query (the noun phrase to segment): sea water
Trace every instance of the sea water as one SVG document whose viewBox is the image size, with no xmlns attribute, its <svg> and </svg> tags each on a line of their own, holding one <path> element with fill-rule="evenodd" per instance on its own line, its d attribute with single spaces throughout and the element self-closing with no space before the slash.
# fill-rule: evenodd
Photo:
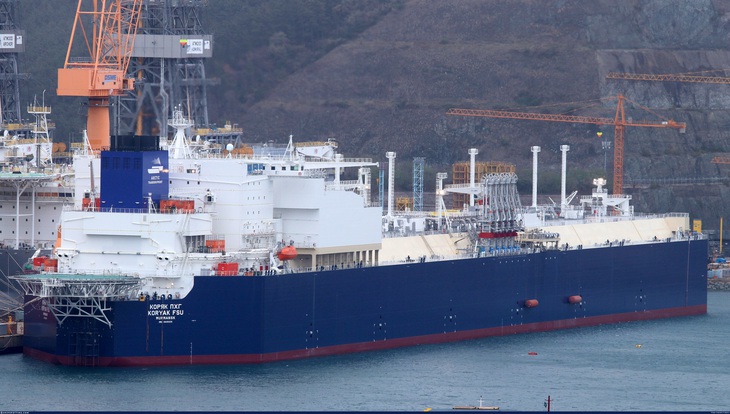
<svg viewBox="0 0 730 414">
<path fill-rule="evenodd" d="M 553 411 L 730 411 L 730 292 L 709 292 L 707 315 L 509 336 L 259 365 L 189 366 L 141 368 L 91 368 L 54 366 L 18 354 L 0 356 L 0 370 L 3 380 L 0 389 L 0 410 L 45 411 L 395 411 L 452 410 L 452 406 L 480 404 L 518 411 L 544 411 L 549 395 Z"/>
</svg>

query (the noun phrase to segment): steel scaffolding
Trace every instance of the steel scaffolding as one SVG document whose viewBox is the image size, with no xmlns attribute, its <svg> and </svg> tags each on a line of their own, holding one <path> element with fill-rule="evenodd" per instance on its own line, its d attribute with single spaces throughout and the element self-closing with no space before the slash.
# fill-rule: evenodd
<svg viewBox="0 0 730 414">
<path fill-rule="evenodd" d="M 117 123 L 112 134 L 156 135 L 166 138 L 168 132 L 166 120 L 172 117 L 172 108 L 182 106 L 187 117 L 199 128 L 209 128 L 206 88 L 211 82 L 206 78 L 204 62 L 206 58 L 212 57 L 212 35 L 205 34 L 200 20 L 201 10 L 208 2 L 204 0 L 175 1 L 171 0 L 146 0 L 142 10 L 142 14 L 129 71 L 135 78 L 136 90 L 117 100 L 114 117 Z"/>
<path fill-rule="evenodd" d="M 415 157 L 413 163 L 413 211 L 423 211 L 423 190 L 424 168 L 425 158 L 421 157 Z"/>
<path fill-rule="evenodd" d="M 28 80 L 28 75 L 19 73 L 18 64 L 18 58 L 20 53 L 24 52 L 24 30 L 20 30 L 17 25 L 16 11 L 18 0 L 0 0 L 0 119 L 3 129 L 7 129 L 9 125 L 22 123 L 20 101 L 19 80 Z"/>
</svg>

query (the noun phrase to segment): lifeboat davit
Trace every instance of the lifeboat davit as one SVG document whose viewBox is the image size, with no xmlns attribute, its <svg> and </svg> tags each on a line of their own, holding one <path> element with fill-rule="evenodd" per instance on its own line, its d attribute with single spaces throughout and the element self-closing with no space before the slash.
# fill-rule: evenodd
<svg viewBox="0 0 730 414">
<path fill-rule="evenodd" d="M 296 248 L 293 246 L 287 246 L 283 248 L 277 253 L 277 255 L 278 259 L 283 261 L 284 260 L 290 260 L 296 258 L 298 254 L 297 253 Z"/>
<path fill-rule="evenodd" d="M 579 295 L 568 296 L 568 302 L 571 304 L 578 304 L 582 302 L 582 297 Z"/>
<path fill-rule="evenodd" d="M 526 300 L 524 305 L 528 308 L 533 308 L 538 306 L 539 304 L 538 300 L 536 299 L 528 299 L 530 300 Z"/>
</svg>

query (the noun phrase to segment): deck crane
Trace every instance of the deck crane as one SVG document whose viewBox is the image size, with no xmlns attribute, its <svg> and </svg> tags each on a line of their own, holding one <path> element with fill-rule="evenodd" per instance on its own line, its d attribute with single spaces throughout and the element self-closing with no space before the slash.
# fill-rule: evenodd
<svg viewBox="0 0 730 414">
<path fill-rule="evenodd" d="M 452 108 L 447 111 L 446 115 L 516 119 L 550 121 L 559 122 L 604 125 L 614 125 L 615 130 L 614 141 L 614 165 L 613 194 L 621 194 L 623 186 L 624 131 L 626 127 L 645 127 L 678 129 L 680 133 L 684 133 L 686 129 L 686 124 L 669 120 L 659 122 L 626 120 L 624 108 L 624 101 L 629 99 L 620 94 L 615 97 L 618 101 L 614 118 L 609 118 L 585 116 L 576 116 L 556 114 L 546 114 L 526 112 L 520 112 L 493 110 L 465 109 Z M 636 106 L 641 106 L 633 102 Z"/>
<path fill-rule="evenodd" d="M 110 145 L 110 126 L 109 101 L 112 96 L 119 96 L 134 88 L 134 80 L 126 75 L 133 48 L 143 0 L 79 0 L 73 28 L 63 68 L 58 69 L 58 82 L 57 95 L 62 96 L 88 97 L 87 133 L 92 150 L 98 151 Z M 71 56 L 78 49 L 82 50 L 81 56 Z"/>
</svg>

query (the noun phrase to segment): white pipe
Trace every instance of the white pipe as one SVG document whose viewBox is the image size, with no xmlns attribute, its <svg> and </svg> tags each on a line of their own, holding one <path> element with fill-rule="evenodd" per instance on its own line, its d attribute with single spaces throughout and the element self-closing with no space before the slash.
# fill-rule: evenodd
<svg viewBox="0 0 730 414">
<path fill-rule="evenodd" d="M 334 185 L 335 183 L 335 188 L 338 189 L 340 188 L 340 167 L 336 165 L 342 161 L 342 154 L 336 153 L 334 158 L 335 164 L 335 180 Z"/>
<path fill-rule="evenodd" d="M 537 207 L 537 188 L 538 168 L 537 170 L 538 164 L 538 154 L 542 149 L 538 146 L 532 146 L 531 150 L 533 154 L 532 189 L 532 207 Z"/>
<path fill-rule="evenodd" d="M 561 145 L 560 149 L 562 153 L 562 157 L 561 180 L 561 208 L 566 207 L 566 177 L 567 153 L 570 149 L 569 145 Z"/>
<path fill-rule="evenodd" d="M 443 182 L 448 176 L 448 174 L 444 172 L 439 172 L 441 173 L 437 173 L 437 177 L 436 194 L 437 200 L 436 202 L 437 206 L 438 228 L 441 231 L 441 219 L 443 215 L 444 211 L 444 207 L 443 196 L 445 195 L 445 191 L 443 189 Z"/>
<path fill-rule="evenodd" d="M 392 217 L 394 200 L 394 170 L 396 154 L 395 152 L 387 152 L 386 157 L 389 161 L 388 184 L 388 214 L 387 212 L 388 217 Z"/>
<path fill-rule="evenodd" d="M 475 158 L 478 153 L 478 149 L 474 148 L 468 150 L 470 157 L 470 187 L 472 190 L 475 186 Z M 472 208 L 474 205 L 474 194 L 469 194 L 469 204 Z"/>
</svg>

